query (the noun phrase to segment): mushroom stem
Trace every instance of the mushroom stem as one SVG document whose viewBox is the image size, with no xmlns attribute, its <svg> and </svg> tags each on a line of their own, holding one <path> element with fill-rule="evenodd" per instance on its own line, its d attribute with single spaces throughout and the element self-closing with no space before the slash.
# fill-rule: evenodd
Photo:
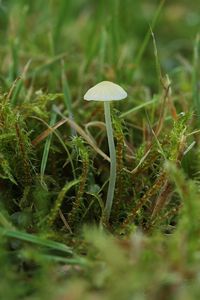
<svg viewBox="0 0 200 300">
<path fill-rule="evenodd" d="M 107 195 L 106 203 L 104 213 L 105 218 L 107 222 L 109 221 L 113 200 L 115 187 L 116 177 L 116 154 L 114 141 L 112 123 L 111 119 L 110 106 L 110 102 L 106 102 L 105 100 L 104 105 L 104 109 L 106 126 L 108 142 L 110 159 L 110 174 L 108 190 Z"/>
</svg>

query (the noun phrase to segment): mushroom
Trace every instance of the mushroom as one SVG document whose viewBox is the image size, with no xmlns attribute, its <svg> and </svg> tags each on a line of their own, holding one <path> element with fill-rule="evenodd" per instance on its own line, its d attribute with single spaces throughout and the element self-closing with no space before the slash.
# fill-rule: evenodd
<svg viewBox="0 0 200 300">
<path fill-rule="evenodd" d="M 88 90 L 84 96 L 84 100 L 91 101 L 99 101 L 104 102 L 104 109 L 105 119 L 107 134 L 109 150 L 110 160 L 110 174 L 109 183 L 106 202 L 104 212 L 105 221 L 108 222 L 110 216 L 113 200 L 115 187 L 116 177 L 116 154 L 114 141 L 112 125 L 110 109 L 110 101 L 115 101 L 125 99 L 127 95 L 126 91 L 118 85 L 114 83 L 107 81 L 103 81 Z"/>
</svg>

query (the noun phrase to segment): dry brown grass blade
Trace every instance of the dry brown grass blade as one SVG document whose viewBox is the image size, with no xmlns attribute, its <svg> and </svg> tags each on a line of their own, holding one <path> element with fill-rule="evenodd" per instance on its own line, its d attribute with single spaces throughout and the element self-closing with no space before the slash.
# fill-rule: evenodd
<svg viewBox="0 0 200 300">
<path fill-rule="evenodd" d="M 88 135 L 93 141 L 95 141 L 92 135 L 89 130 L 90 127 L 97 127 L 101 129 L 106 130 L 106 126 L 104 122 L 98 121 L 91 121 L 93 122 L 88 122 L 85 126 L 85 130 Z"/>
<path fill-rule="evenodd" d="M 19 80 L 24 80 L 26 77 L 26 75 L 28 71 L 29 67 L 31 63 L 31 61 L 30 59 L 24 67 L 20 76 L 17 77 L 12 84 L 12 86 L 11 86 L 9 91 L 6 97 L 6 99 L 10 99 L 13 93 L 13 92 L 15 89 Z"/>
<path fill-rule="evenodd" d="M 32 141 L 32 145 L 34 146 L 38 146 L 36 145 L 38 144 L 42 141 L 52 133 L 58 128 L 62 125 L 67 122 L 66 120 L 62 120 L 58 122 L 54 125 L 55 126 L 50 127 L 43 132 Z M 39 118 L 35 117 L 33 118 L 41 120 Z M 46 122 L 45 124 L 47 125 Z"/>
<path fill-rule="evenodd" d="M 20 76 L 16 78 L 12 84 L 12 85 L 6 97 L 6 99 L 10 99 L 16 86 L 18 82 L 21 78 Z"/>
<path fill-rule="evenodd" d="M 148 150 L 141 159 L 136 167 L 133 169 L 131 171 L 125 168 L 123 168 L 123 170 L 130 174 L 136 174 L 142 164 L 145 160 L 149 154 L 151 150 L 152 149 L 148 149 Z"/>
<path fill-rule="evenodd" d="M 175 107 L 172 100 L 171 93 L 172 95 L 171 87 L 171 83 L 167 74 L 165 79 L 161 79 L 161 81 L 163 88 L 162 103 L 160 111 L 159 121 L 155 131 L 156 136 L 158 136 L 162 130 L 165 118 L 165 114 L 167 105 L 169 106 L 170 112 L 174 120 L 177 120 L 178 117 L 176 111 Z"/>
<path fill-rule="evenodd" d="M 32 141 L 32 145 L 35 146 L 38 144 L 52 133 L 59 127 L 66 123 L 67 123 L 73 128 L 74 128 L 77 133 L 79 133 L 86 142 L 100 155 L 106 160 L 109 162 L 110 162 L 110 158 L 98 147 L 90 137 L 78 124 L 66 117 L 63 117 L 65 118 L 61 120 L 54 125 L 55 126 L 50 127 L 47 129 Z M 35 117 L 33 117 L 37 119 L 39 118 Z"/>
<path fill-rule="evenodd" d="M 65 227 L 70 233 L 71 235 L 73 233 L 70 226 L 69 225 L 62 212 L 60 208 L 59 210 L 59 215 Z"/>
</svg>

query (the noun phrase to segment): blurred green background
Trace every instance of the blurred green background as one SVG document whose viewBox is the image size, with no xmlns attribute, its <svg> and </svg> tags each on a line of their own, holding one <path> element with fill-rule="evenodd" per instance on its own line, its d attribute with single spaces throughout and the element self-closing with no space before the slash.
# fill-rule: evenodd
<svg viewBox="0 0 200 300">
<path fill-rule="evenodd" d="M 63 57 L 71 84 L 80 84 L 89 81 L 94 77 L 100 79 L 105 77 L 112 80 L 117 79 L 131 85 L 136 79 L 155 88 L 155 62 L 152 38 L 145 48 L 141 59 L 139 59 L 145 37 L 156 14 L 160 13 L 153 29 L 160 59 L 165 72 L 174 72 L 176 67 L 182 65 L 187 68 L 192 58 L 192 54 L 195 37 L 200 27 L 199 1 L 178 1 L 169 0 L 165 1 L 113 0 L 51 0 L 47 1 L 41 0 L 30 1 L 26 0 L 2 0 L 0 4 L 0 37 L 1 41 L 0 52 L 0 70 L 3 87 L 9 85 L 22 71 L 27 62 L 31 59 L 30 72 L 30 78 L 35 80 L 37 87 L 45 87 L 54 91 L 59 90 L 59 83 L 55 78 L 60 78 L 54 74 L 59 74 L 59 59 Z M 37 83 L 37 75 L 40 71 L 40 79 Z M 162 6 L 159 12 L 159 5 Z"/>
</svg>

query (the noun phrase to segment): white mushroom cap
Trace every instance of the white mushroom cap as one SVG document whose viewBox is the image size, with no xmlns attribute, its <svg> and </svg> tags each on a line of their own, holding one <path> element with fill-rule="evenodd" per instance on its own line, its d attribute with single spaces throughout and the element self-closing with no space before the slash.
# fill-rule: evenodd
<svg viewBox="0 0 200 300">
<path fill-rule="evenodd" d="M 109 81 L 102 81 L 93 87 L 88 90 L 84 96 L 84 100 L 88 100 L 89 101 L 93 100 L 98 101 L 103 101 L 121 100 L 127 97 L 127 94 L 125 90 L 118 85 Z"/>
</svg>

